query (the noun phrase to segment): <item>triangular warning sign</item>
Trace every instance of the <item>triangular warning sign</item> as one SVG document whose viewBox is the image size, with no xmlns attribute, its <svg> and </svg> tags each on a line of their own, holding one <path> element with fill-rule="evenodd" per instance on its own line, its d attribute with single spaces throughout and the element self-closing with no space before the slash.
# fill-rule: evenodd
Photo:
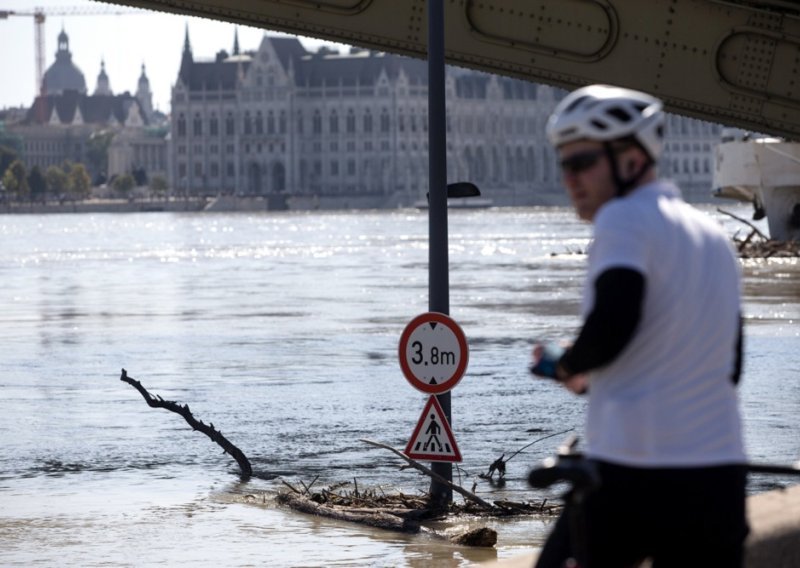
<svg viewBox="0 0 800 568">
<path fill-rule="evenodd" d="M 461 455 L 443 410 L 436 397 L 431 394 L 404 453 L 409 457 L 414 459 L 431 461 L 462 462 Z"/>
</svg>

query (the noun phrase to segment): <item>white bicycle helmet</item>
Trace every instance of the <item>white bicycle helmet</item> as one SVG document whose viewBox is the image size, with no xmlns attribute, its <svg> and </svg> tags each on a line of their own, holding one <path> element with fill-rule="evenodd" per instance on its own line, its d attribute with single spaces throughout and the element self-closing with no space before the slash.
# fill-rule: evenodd
<svg viewBox="0 0 800 568">
<path fill-rule="evenodd" d="M 546 131 L 548 139 L 555 148 L 567 143 L 583 139 L 607 142 L 628 137 L 634 137 L 655 162 L 662 152 L 664 115 L 661 101 L 647 94 L 629 89 L 604 85 L 591 85 L 572 92 L 558 104 L 548 121 Z"/>
</svg>

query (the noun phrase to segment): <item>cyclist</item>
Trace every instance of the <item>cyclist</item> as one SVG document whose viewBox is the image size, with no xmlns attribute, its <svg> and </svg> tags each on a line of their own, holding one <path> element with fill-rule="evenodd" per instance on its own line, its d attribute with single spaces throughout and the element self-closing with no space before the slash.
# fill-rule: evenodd
<svg viewBox="0 0 800 568">
<path fill-rule="evenodd" d="M 664 119 L 661 101 L 644 93 L 605 85 L 593 85 L 572 92 L 558 104 L 547 125 L 547 135 L 559 155 L 564 185 L 579 218 L 594 224 L 583 301 L 583 324 L 573 344 L 561 354 L 538 344 L 534 349 L 533 373 L 554 377 L 573 392 L 589 394 L 585 436 L 587 457 L 595 462 L 602 484 L 585 499 L 588 565 L 605 568 L 630 566 L 645 558 L 653 558 L 654 567 L 741 567 L 744 539 L 748 531 L 745 510 L 746 463 L 736 387 L 741 369 L 742 336 L 739 266 L 727 236 L 710 217 L 683 202 L 678 187 L 657 177 L 656 163 L 662 151 Z M 568 509 L 555 525 L 539 557 L 538 567 L 560 567 L 571 552 Z"/>
</svg>

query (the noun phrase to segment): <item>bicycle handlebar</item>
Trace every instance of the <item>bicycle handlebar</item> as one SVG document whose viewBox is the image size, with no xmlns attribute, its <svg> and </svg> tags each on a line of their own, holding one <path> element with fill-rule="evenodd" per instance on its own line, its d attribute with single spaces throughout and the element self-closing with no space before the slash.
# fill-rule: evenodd
<svg viewBox="0 0 800 568">
<path fill-rule="evenodd" d="M 570 454 L 568 455 L 560 455 L 556 458 L 547 458 L 544 462 L 542 467 L 534 469 L 529 473 L 528 481 L 531 486 L 538 488 L 545 488 L 560 481 L 565 481 L 571 484 L 574 489 L 581 490 L 590 490 L 600 485 L 600 479 L 594 462 L 584 459 L 581 454 Z"/>
<path fill-rule="evenodd" d="M 530 486 L 541 489 L 546 488 L 558 482 L 563 481 L 570 483 L 574 491 L 590 490 L 599 486 L 601 482 L 596 465 L 592 460 L 584 458 L 583 454 L 573 451 L 577 444 L 577 437 L 571 436 L 559 449 L 557 456 L 546 458 L 541 466 L 530 471 L 528 477 L 528 482 Z M 789 466 L 770 464 L 761 464 L 748 463 L 744 466 L 749 473 L 759 473 L 783 475 L 800 475 L 800 462 Z"/>
</svg>

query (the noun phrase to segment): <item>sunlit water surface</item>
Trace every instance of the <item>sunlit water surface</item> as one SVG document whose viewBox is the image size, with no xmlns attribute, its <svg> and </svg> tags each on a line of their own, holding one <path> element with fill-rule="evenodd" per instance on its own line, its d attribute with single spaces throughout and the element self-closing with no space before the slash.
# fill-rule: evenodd
<svg viewBox="0 0 800 568">
<path fill-rule="evenodd" d="M 343 482 L 390 492 L 424 493 L 429 481 L 411 470 L 400 471 L 397 456 L 359 441 L 366 437 L 403 449 L 426 401 L 401 375 L 396 347 L 405 323 L 427 309 L 427 214 L 415 211 L 353 213 L 57 215 L 0 217 L 0 278 L 4 308 L 0 321 L 0 566 L 467 566 L 536 549 L 544 539 L 549 519 L 469 520 L 437 526 L 443 533 L 485 524 L 500 533 L 495 550 L 467 549 L 424 536 L 406 536 L 299 514 L 278 507 L 272 498 L 285 482 L 326 486 Z M 553 433 L 580 428 L 584 403 L 549 382 L 531 380 L 526 370 L 532 340 L 566 338 L 574 331 L 590 227 L 576 222 L 568 209 L 508 209 L 450 212 L 450 311 L 469 337 L 470 357 L 466 376 L 453 392 L 453 429 L 464 460 L 455 478 L 487 500 L 557 499 L 558 493 L 533 492 L 523 481 L 529 468 L 554 451 L 563 435 L 537 442 L 508 462 L 507 484 L 500 488 L 477 478 L 495 459 Z M 746 355 L 742 399 L 749 453 L 754 461 L 788 463 L 800 457 L 797 418 L 800 407 L 800 265 L 797 260 L 745 262 Z M 236 463 L 174 413 L 148 408 L 136 390 L 118 380 L 122 368 L 163 398 L 189 404 L 196 417 L 213 423 L 249 456 L 258 477 L 241 484 Z M 752 478 L 751 494 L 788 484 L 787 478 Z M 709 206 L 702 206 L 732 233 L 748 229 Z M 744 217 L 749 211 L 727 206 Z"/>
</svg>

